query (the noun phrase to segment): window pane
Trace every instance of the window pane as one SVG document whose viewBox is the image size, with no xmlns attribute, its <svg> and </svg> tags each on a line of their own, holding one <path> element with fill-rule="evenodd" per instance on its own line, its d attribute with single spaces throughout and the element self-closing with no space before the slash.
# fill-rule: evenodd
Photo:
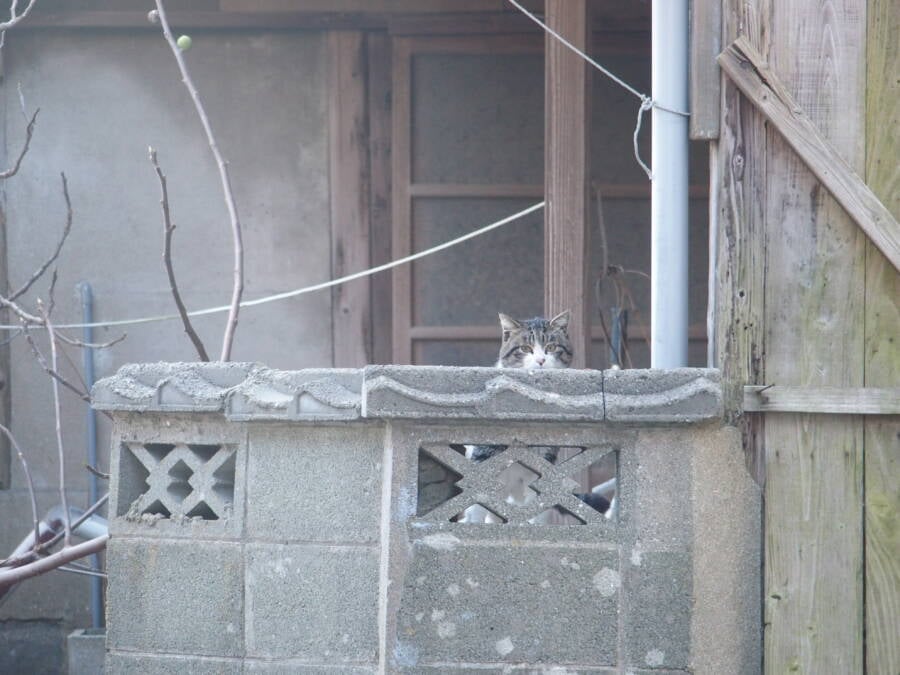
<svg viewBox="0 0 900 675">
<path fill-rule="evenodd" d="M 420 365 L 477 366 L 489 367 L 495 364 L 498 356 L 500 337 L 499 325 L 497 341 L 448 341 L 418 341 L 414 344 L 413 357 L 413 363 Z"/>
<path fill-rule="evenodd" d="M 543 303 L 543 213 L 538 211 L 481 236 L 412 264 L 413 325 L 493 325 L 498 323 L 498 311 L 516 317 L 529 317 L 541 314 Z M 414 200 L 412 214 L 412 238 L 414 251 L 419 251 L 459 236 L 507 216 L 532 204 L 533 200 L 511 199 L 465 199 L 421 198 Z"/>
<path fill-rule="evenodd" d="M 412 64 L 412 182 L 427 183 L 512 183 L 543 184 L 543 107 L 544 72 L 542 55 L 519 54 L 505 55 L 477 54 L 422 54 L 414 56 Z"/>
</svg>

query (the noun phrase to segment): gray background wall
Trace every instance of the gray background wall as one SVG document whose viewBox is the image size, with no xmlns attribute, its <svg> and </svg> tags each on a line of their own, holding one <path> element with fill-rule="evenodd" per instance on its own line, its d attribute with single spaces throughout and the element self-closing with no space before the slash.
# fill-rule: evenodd
<svg viewBox="0 0 900 675">
<path fill-rule="evenodd" d="M 232 266 L 229 230 L 216 168 L 171 54 L 155 33 L 80 31 L 11 32 L 4 50 L 4 78 L 0 86 L 7 162 L 18 154 L 26 125 L 19 109 L 19 82 L 29 111 L 41 107 L 32 146 L 19 174 L 3 184 L 9 282 L 17 288 L 53 249 L 66 217 L 58 172 L 66 171 L 75 215 L 72 233 L 60 259 L 55 318 L 58 323 L 80 321 L 80 304 L 74 288 L 82 280 L 94 285 L 96 320 L 172 313 L 173 305 L 161 260 L 162 230 L 158 182 L 146 155 L 148 144 L 156 148 L 168 178 L 175 223 L 175 269 L 188 308 L 228 304 Z M 186 55 L 231 171 L 244 228 L 246 255 L 246 299 L 329 279 L 330 267 L 324 38 L 312 33 L 193 33 L 194 47 Z M 281 369 L 331 365 L 331 298 L 326 292 L 243 311 L 233 356 L 239 360 L 259 360 Z M 87 578 L 55 571 L 23 586 L 0 608 L 0 672 L 23 640 L 43 639 L 42 657 L 48 665 L 62 659 L 62 635 L 69 627 L 89 625 Z M 51 385 L 21 337 L 10 345 L 11 420 L 16 437 L 29 454 L 41 512 L 58 502 Z M 97 354 L 97 377 L 106 376 L 128 361 L 194 360 L 196 356 L 178 321 L 128 327 L 125 342 Z M 64 438 L 69 451 L 67 470 L 72 504 L 86 507 L 84 404 L 64 394 Z M 12 462 L 11 489 L 0 489 L 0 556 L 11 550 L 30 527 L 30 507 L 20 466 Z M 218 355 L 225 316 L 200 318 L 196 324 L 212 355 Z M 107 466 L 106 425 L 101 417 L 101 466 Z M 95 340 L 107 340 L 120 334 L 117 330 L 97 330 Z M 46 297 L 47 282 L 40 282 L 28 298 Z"/>
</svg>

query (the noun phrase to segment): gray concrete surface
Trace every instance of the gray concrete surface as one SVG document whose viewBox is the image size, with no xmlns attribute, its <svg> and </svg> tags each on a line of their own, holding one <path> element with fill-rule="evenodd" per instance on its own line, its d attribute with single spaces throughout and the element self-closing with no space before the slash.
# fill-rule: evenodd
<svg viewBox="0 0 900 675">
<path fill-rule="evenodd" d="M 106 640 L 106 632 L 104 628 L 79 629 L 72 632 L 67 636 L 66 644 L 67 660 L 67 675 L 101 675 L 105 670 Z"/>
<path fill-rule="evenodd" d="M 137 655 L 146 655 L 149 672 L 172 672 L 179 667 L 263 672 L 494 673 L 754 673 L 759 668 L 759 492 L 740 460 L 740 435 L 713 416 L 722 409 L 718 375 L 715 371 L 635 371 L 629 377 L 561 372 L 508 378 L 525 386 L 532 416 L 515 419 L 515 399 L 501 399 L 512 387 L 492 388 L 496 369 L 370 367 L 357 371 L 271 371 L 260 366 L 234 365 L 235 377 L 210 385 L 221 373 L 187 364 L 150 364 L 130 368 L 96 386 L 97 405 L 113 413 L 114 517 L 110 547 L 109 672 L 134 672 Z M 189 502 L 183 470 L 167 471 L 157 484 L 140 483 L 141 468 L 123 461 L 135 443 L 151 449 L 167 467 L 191 444 L 230 444 L 235 453 L 232 520 L 223 524 L 197 517 L 136 517 L 131 507 L 167 490 Z M 617 509 L 611 518 L 584 512 L 572 477 L 611 452 L 616 459 Z M 419 454 L 424 450 L 456 478 L 461 494 L 419 516 Z M 536 498 L 524 505 L 503 502 L 499 472 L 516 462 L 534 469 Z M 293 405 L 309 391 L 337 410 L 354 402 L 353 384 L 359 388 L 358 415 L 341 420 L 318 411 L 307 418 Z M 457 510 L 475 502 L 487 504 L 507 521 L 498 524 L 453 522 Z M 584 523 L 560 525 L 531 517 L 555 503 L 571 509 Z M 506 451 L 476 463 L 450 447 L 467 444 L 505 445 Z M 533 448 L 579 448 L 575 455 L 551 465 Z M 628 401 L 616 421 L 602 418 L 605 395 Z M 599 421 L 568 419 L 583 414 L 585 396 L 599 403 Z M 197 413 L 187 413 L 196 394 Z"/>
</svg>

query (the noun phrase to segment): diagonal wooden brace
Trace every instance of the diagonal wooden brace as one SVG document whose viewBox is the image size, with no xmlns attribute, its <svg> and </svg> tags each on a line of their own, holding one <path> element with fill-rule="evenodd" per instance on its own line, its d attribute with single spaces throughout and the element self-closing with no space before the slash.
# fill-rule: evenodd
<svg viewBox="0 0 900 675">
<path fill-rule="evenodd" d="M 774 126 L 818 179 L 898 271 L 900 271 L 900 226 L 892 214 L 847 163 L 796 102 L 756 49 L 743 37 L 739 37 L 717 57 L 722 69 L 740 90 Z"/>
</svg>

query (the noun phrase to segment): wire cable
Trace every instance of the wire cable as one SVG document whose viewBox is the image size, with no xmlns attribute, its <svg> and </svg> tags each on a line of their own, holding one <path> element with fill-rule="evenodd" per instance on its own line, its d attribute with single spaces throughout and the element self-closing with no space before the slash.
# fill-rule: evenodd
<svg viewBox="0 0 900 675">
<path fill-rule="evenodd" d="M 387 263 L 325 282 L 252 300 L 240 302 L 241 308 L 256 306 L 294 297 L 335 286 L 391 269 L 406 263 L 417 260 L 457 245 L 515 221 L 544 207 L 546 202 L 542 201 L 520 211 L 461 236 L 424 250 Z M 178 313 L 138 318 L 75 324 L 54 324 L 54 329 L 94 328 L 125 326 L 180 319 Z M 227 312 L 231 309 L 229 305 L 189 311 L 188 316 L 195 317 Z M 21 330 L 21 326 L 9 325 L 0 325 L 0 330 Z"/>
</svg>

